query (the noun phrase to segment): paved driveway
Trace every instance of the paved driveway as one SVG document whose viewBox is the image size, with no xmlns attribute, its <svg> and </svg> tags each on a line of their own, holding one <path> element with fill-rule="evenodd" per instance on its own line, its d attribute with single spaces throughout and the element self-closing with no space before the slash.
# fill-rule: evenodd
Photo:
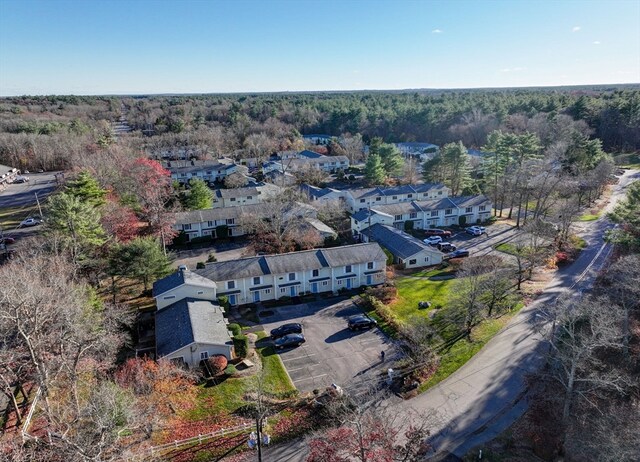
<svg viewBox="0 0 640 462">
<path fill-rule="evenodd" d="M 347 327 L 347 318 L 362 311 L 349 300 L 334 299 L 311 303 L 287 306 L 273 309 L 274 314 L 270 316 L 260 316 L 266 332 L 287 322 L 299 322 L 303 324 L 304 332 L 307 342 L 299 347 L 278 352 L 296 387 L 302 392 L 320 389 L 335 383 L 348 390 L 358 388 L 361 384 L 373 382 L 380 372 L 385 371 L 390 364 L 399 354 L 393 343 L 377 328 L 363 331 L 351 332 Z M 380 359 L 380 353 L 383 349 L 387 355 L 384 364 Z"/>
<path fill-rule="evenodd" d="M 486 255 L 492 252 L 504 258 L 507 254 L 495 250 L 494 247 L 499 244 L 509 242 L 516 238 L 518 231 L 515 227 L 505 224 L 500 223 L 491 225 L 487 227 L 487 234 L 480 236 L 474 236 L 470 235 L 463 230 L 453 235 L 449 241 L 456 245 L 457 249 L 465 249 L 469 250 L 471 256 L 481 256 Z"/>
</svg>

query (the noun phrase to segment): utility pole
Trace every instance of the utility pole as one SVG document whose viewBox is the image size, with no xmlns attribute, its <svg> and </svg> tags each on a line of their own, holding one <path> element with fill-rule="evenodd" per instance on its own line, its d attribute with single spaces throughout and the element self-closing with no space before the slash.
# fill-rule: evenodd
<svg viewBox="0 0 640 462">
<path fill-rule="evenodd" d="M 38 196 L 37 192 L 34 192 L 39 211 L 41 221 L 43 218 L 41 207 Z"/>
</svg>

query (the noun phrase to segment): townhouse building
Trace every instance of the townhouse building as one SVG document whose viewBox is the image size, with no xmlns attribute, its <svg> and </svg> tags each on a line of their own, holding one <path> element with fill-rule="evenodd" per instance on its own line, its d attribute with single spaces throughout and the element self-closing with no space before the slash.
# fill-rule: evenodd
<svg viewBox="0 0 640 462">
<path fill-rule="evenodd" d="M 173 228 L 179 232 L 183 232 L 188 241 L 199 237 L 223 238 L 241 236 L 247 234 L 241 225 L 243 216 L 248 216 L 268 218 L 273 212 L 262 204 L 237 204 L 243 206 L 221 207 L 181 212 L 176 213 Z M 317 212 L 313 207 L 297 202 L 293 207 L 285 212 L 285 218 L 317 218 Z"/>
<path fill-rule="evenodd" d="M 237 305 L 298 296 L 307 293 L 336 293 L 340 290 L 382 284 L 385 280 L 386 255 L 377 243 L 364 243 L 333 248 L 308 250 L 277 255 L 258 256 L 223 262 L 206 263 L 205 268 L 196 270 L 195 273 L 216 283 L 218 296 L 227 296 L 231 305 Z"/>
<path fill-rule="evenodd" d="M 171 161 L 165 162 L 163 166 L 170 172 L 172 180 L 177 181 L 182 184 L 186 184 L 193 178 L 197 178 L 210 183 L 222 181 L 229 175 L 238 171 L 238 167 L 233 163 L 224 163 L 217 160 L 212 161 L 210 160 L 201 161 L 197 160 L 189 161 Z"/>
<path fill-rule="evenodd" d="M 240 188 L 224 189 L 218 189 L 214 190 L 214 194 L 212 206 L 214 208 L 236 207 L 241 206 L 257 204 L 261 203 L 281 193 L 283 189 L 273 184 L 267 183 L 259 183 L 255 185 Z"/>
<path fill-rule="evenodd" d="M 405 229 L 405 222 L 412 222 L 411 226 L 415 229 L 427 229 L 461 224 L 461 216 L 464 224 L 469 225 L 487 221 L 491 217 L 492 203 L 485 195 L 470 196 L 448 197 L 437 200 L 415 201 L 384 205 L 374 206 L 369 209 L 361 210 L 351 216 L 351 227 L 354 234 L 360 234 L 363 229 L 376 223 L 393 226 L 399 229 Z"/>
<path fill-rule="evenodd" d="M 380 187 L 364 188 L 344 190 L 346 204 L 350 213 L 355 213 L 360 210 L 371 208 L 375 206 L 403 203 L 408 203 L 412 201 L 422 201 L 432 199 L 438 199 L 448 197 L 450 192 L 449 188 L 442 184 L 430 184 L 405 185 L 393 187 Z"/>
<path fill-rule="evenodd" d="M 399 265 L 406 269 L 436 265 L 442 262 L 444 254 L 440 251 L 403 231 L 388 225 L 379 224 L 375 224 L 370 227 L 365 228 L 361 234 L 363 242 L 376 242 L 392 254 L 394 263 Z"/>
</svg>

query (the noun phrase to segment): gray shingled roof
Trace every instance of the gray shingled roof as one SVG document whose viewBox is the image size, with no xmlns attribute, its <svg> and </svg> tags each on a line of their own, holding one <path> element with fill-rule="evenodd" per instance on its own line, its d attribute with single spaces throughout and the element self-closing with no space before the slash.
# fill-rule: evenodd
<svg viewBox="0 0 640 462">
<path fill-rule="evenodd" d="M 199 343 L 223 345 L 228 344 L 231 340 L 221 307 L 208 301 L 201 301 L 187 298 L 174 303 L 158 311 L 155 318 L 156 334 L 156 352 L 158 357 L 165 356 L 193 343 Z"/>
<path fill-rule="evenodd" d="M 232 219 L 237 219 L 243 216 L 251 215 L 264 218 L 268 217 L 271 212 L 263 203 L 230 207 L 222 207 L 182 212 L 175 213 L 175 223 L 180 225 L 185 224 L 204 223 L 210 221 Z M 287 216 L 305 217 L 317 215 L 317 211 L 312 207 L 303 203 L 296 202 L 296 206 L 286 211 Z"/>
<path fill-rule="evenodd" d="M 425 184 L 407 185 L 385 188 L 378 187 L 372 188 L 362 188 L 349 190 L 354 198 L 358 199 L 373 196 L 390 196 L 402 194 L 427 192 L 434 189 L 441 189 L 445 187 L 444 185 L 439 183 L 435 184 L 429 183 L 423 183 Z"/>
<path fill-rule="evenodd" d="M 375 243 L 367 243 L 324 249 L 314 249 L 305 251 L 276 255 L 258 256 L 223 262 L 207 263 L 204 269 L 197 269 L 197 273 L 214 281 L 224 281 L 273 274 L 284 274 L 297 271 L 306 271 L 331 266 L 335 267 L 366 262 L 385 260 L 386 258 L 380 246 Z"/>
<path fill-rule="evenodd" d="M 321 154 L 308 150 L 303 150 L 298 153 L 298 156 L 300 156 L 304 158 L 313 158 L 313 159 L 317 158 L 326 157 Z"/>
<path fill-rule="evenodd" d="M 215 288 L 216 286 L 214 282 L 195 273 L 188 270 L 184 271 L 179 269 L 178 271 L 154 282 L 153 285 L 152 295 L 156 297 L 168 291 L 178 287 L 186 283 L 193 285 L 204 287 L 211 287 Z"/>
<path fill-rule="evenodd" d="M 225 164 L 215 161 L 193 161 L 194 166 L 190 161 L 170 161 L 165 164 L 167 169 L 172 173 L 183 173 L 206 170 L 226 170 L 236 168 L 236 164 Z"/>
<path fill-rule="evenodd" d="M 491 202 L 486 196 L 482 195 L 476 195 L 472 196 L 465 196 L 451 197 L 450 200 L 454 203 L 460 208 L 490 204 Z"/>
<path fill-rule="evenodd" d="M 340 193 L 340 191 L 335 189 L 329 188 L 319 188 L 311 185 L 305 184 L 301 184 L 300 187 L 301 191 L 310 197 L 320 198 L 325 196 L 333 192 Z"/>
<path fill-rule="evenodd" d="M 380 244 L 395 256 L 404 260 L 424 250 L 428 251 L 429 253 L 440 254 L 438 250 L 424 243 L 418 239 L 402 231 L 388 225 L 376 224 L 361 231 L 372 240 Z"/>
</svg>

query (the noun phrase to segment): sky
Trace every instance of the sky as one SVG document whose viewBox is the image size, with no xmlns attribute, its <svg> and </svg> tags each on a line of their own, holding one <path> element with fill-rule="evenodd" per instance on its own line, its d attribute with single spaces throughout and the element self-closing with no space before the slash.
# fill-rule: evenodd
<svg viewBox="0 0 640 462">
<path fill-rule="evenodd" d="M 134 94 L 248 92 L 545 86 L 640 82 L 640 0 L 483 0 L 413 1 L 353 0 L 331 1 L 293 0 L 224 1 L 166 0 L 0 0 L 0 96 L 51 94 Z"/>
</svg>

